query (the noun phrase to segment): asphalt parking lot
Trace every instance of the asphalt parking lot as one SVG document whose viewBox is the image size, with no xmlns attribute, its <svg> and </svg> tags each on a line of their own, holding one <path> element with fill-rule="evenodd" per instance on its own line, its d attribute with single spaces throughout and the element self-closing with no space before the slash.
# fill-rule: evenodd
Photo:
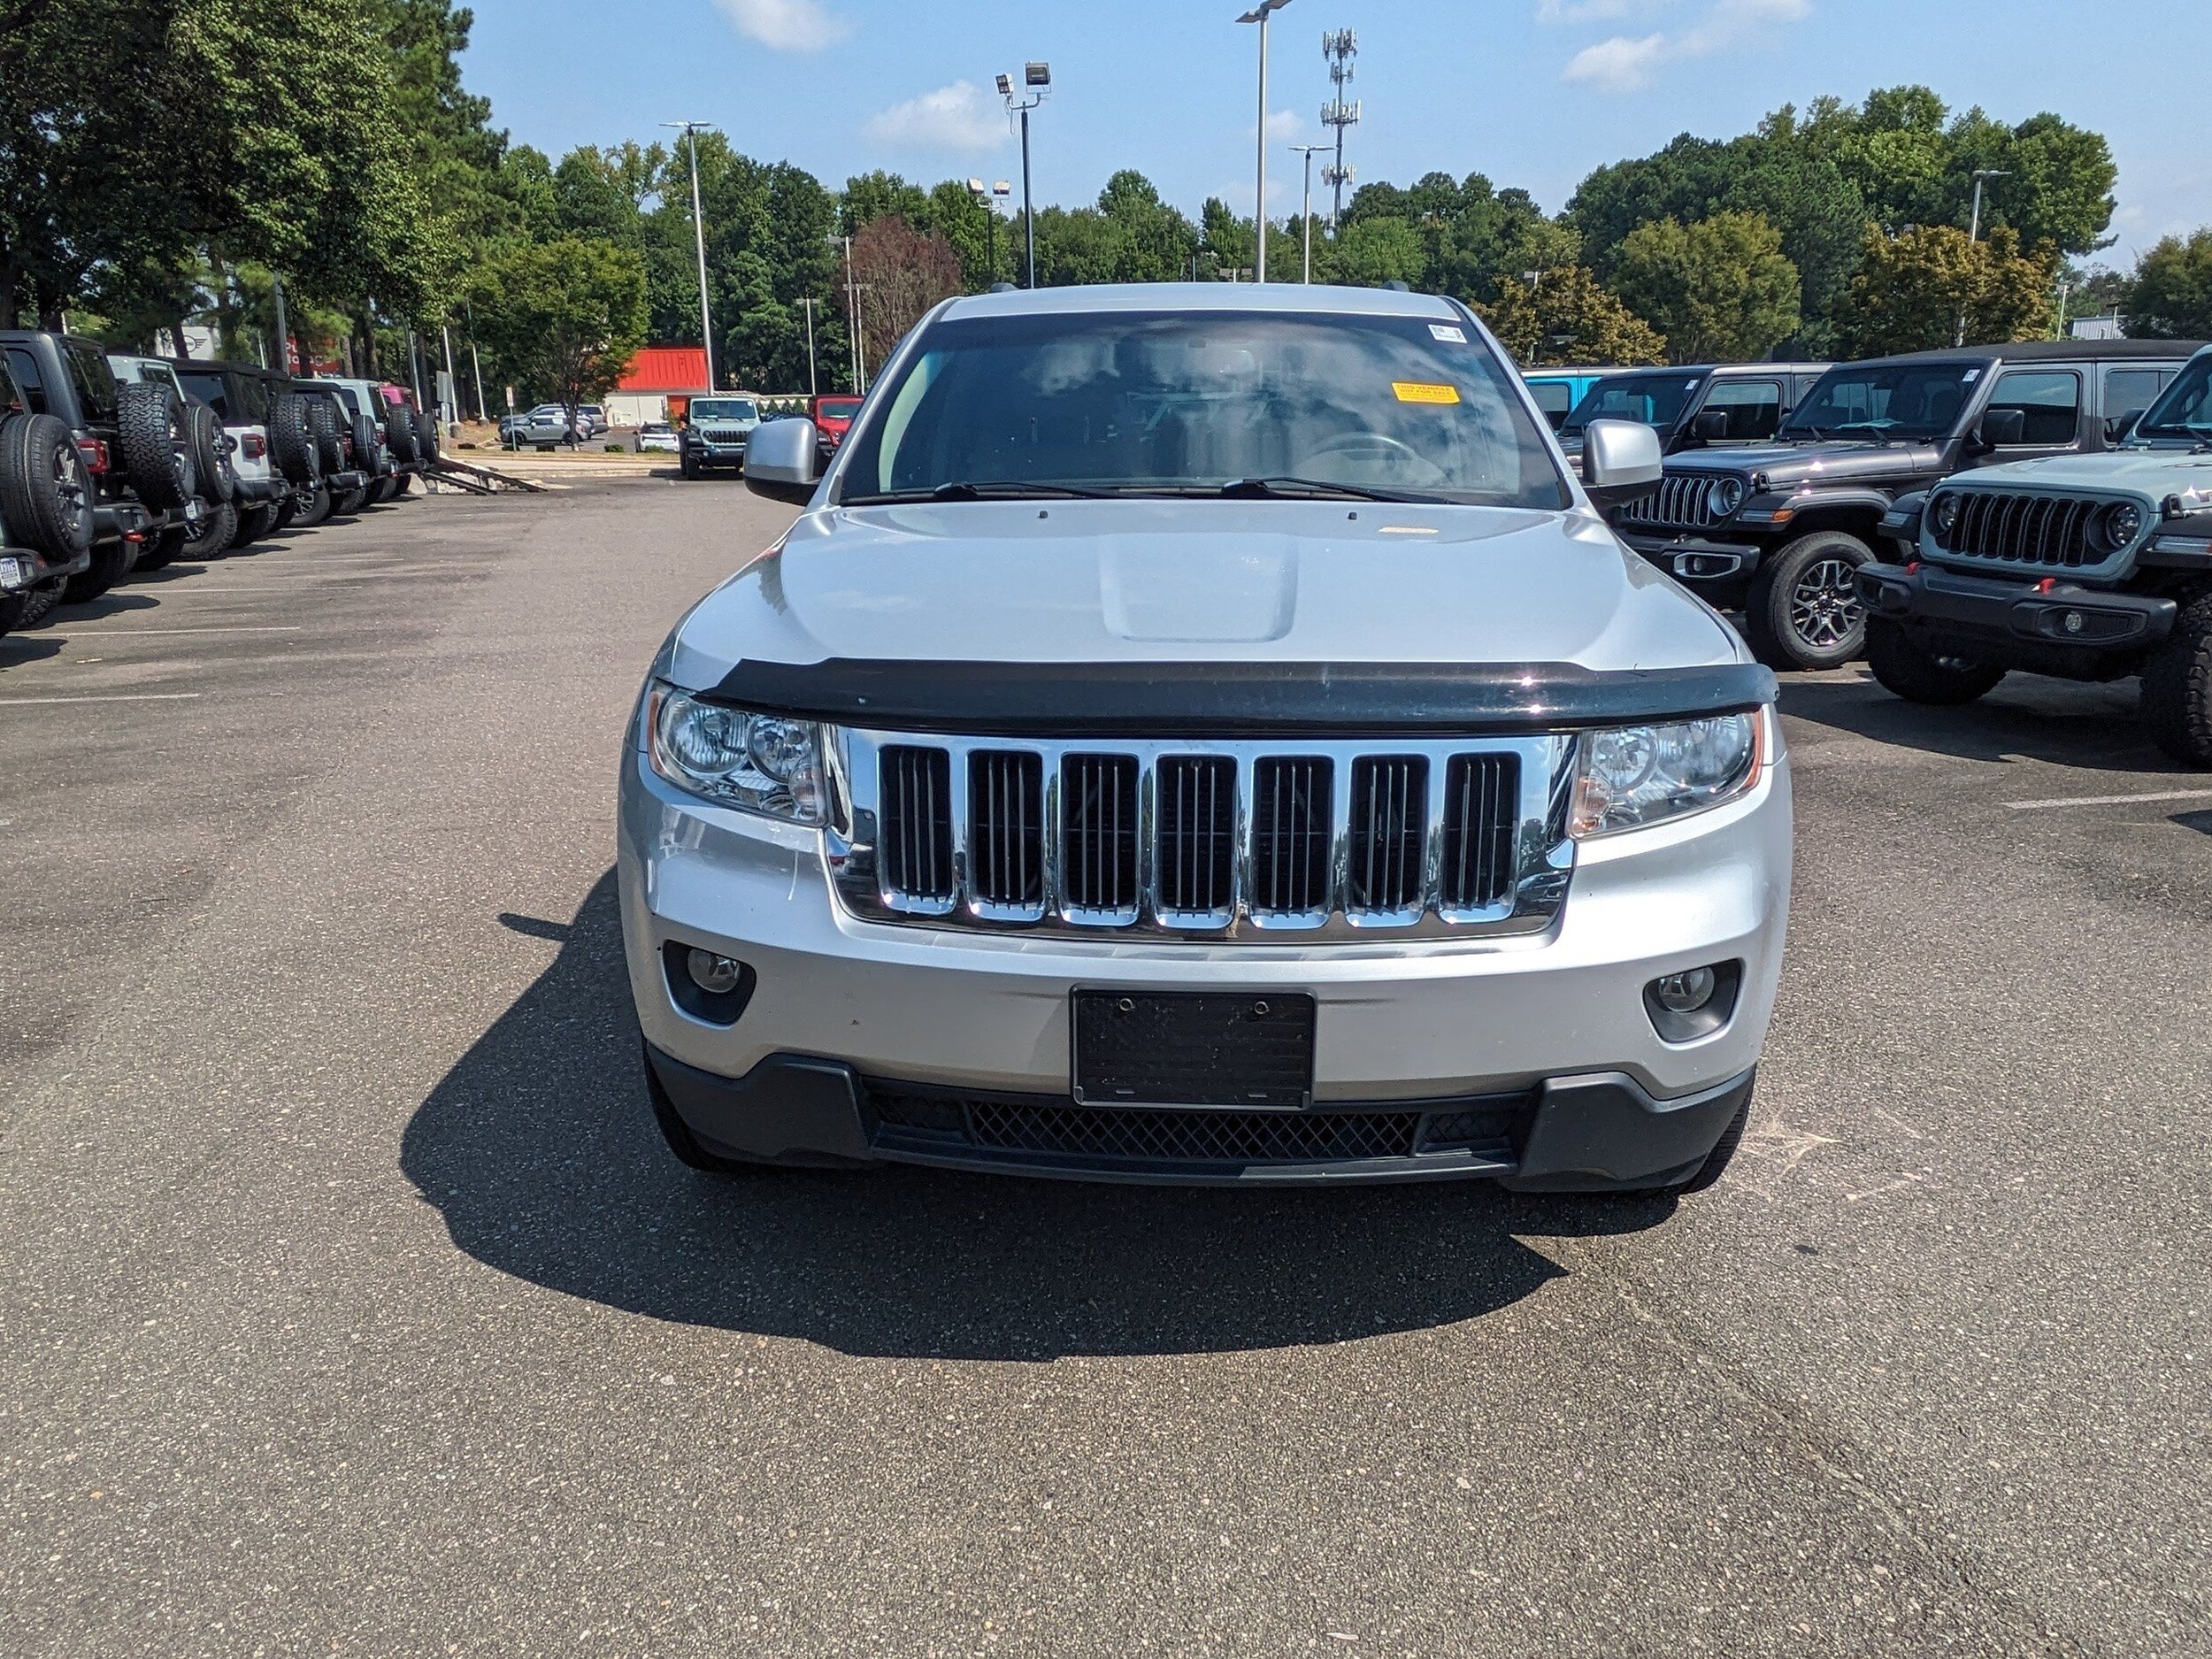
<svg viewBox="0 0 2212 1659">
<path fill-rule="evenodd" d="M 789 513 L 727 486 L 647 479 L 516 498 L 419 500 L 131 584 L 0 649 L 0 1645 L 10 1655 L 553 1654 L 2184 1655 L 2212 1652 L 2212 777 L 2176 772 L 2135 730 L 2131 691 L 2017 680 L 1969 710 L 1912 710 L 1852 671 L 1787 686 L 1800 820 L 1791 959 L 1744 1155 L 1719 1189 L 1680 1205 L 1510 1200 L 1485 1187 L 1292 1193 L 1152 1191 L 897 1173 L 703 1179 L 665 1155 L 645 1113 L 612 901 L 611 802 L 623 720 L 650 651 L 684 604 L 774 536 Z"/>
</svg>

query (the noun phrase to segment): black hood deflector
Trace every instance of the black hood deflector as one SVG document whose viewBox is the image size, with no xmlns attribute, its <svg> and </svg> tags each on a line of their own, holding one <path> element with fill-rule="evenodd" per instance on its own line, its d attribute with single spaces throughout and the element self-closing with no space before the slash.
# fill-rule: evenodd
<svg viewBox="0 0 2212 1659">
<path fill-rule="evenodd" d="M 1701 717 L 1758 707 L 1777 699 L 1778 686 L 1770 669 L 1750 664 L 1601 672 L 1563 662 L 1509 664 L 1244 662 L 1026 664 L 832 659 L 808 664 L 743 661 L 706 695 L 718 701 L 845 726 L 906 732 L 1063 737 L 1087 733 L 1227 738 L 1250 734 L 1496 733 L 1536 732 Z"/>
</svg>

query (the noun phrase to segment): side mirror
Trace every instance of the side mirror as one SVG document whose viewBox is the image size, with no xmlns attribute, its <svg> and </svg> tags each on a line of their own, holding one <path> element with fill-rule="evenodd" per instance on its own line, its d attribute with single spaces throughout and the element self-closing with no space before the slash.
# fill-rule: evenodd
<svg viewBox="0 0 2212 1659">
<path fill-rule="evenodd" d="M 2019 446 L 2024 441 L 2025 411 L 2018 408 L 1992 408 L 1985 412 L 1978 429 L 1979 445 L 1985 450 Z"/>
<path fill-rule="evenodd" d="M 801 418 L 761 424 L 748 437 L 743 466 L 744 481 L 752 491 L 775 500 L 803 504 L 810 499 L 819 478 L 817 431 L 812 420 Z"/>
<path fill-rule="evenodd" d="M 2122 442 L 2131 435 L 2145 412 L 2143 409 L 2135 409 L 2108 419 L 2106 423 L 2106 436 L 2108 443 Z"/>
<path fill-rule="evenodd" d="M 1692 435 L 1700 440 L 1709 442 L 1726 438 L 1728 431 L 1728 415 L 1723 410 L 1704 410 L 1694 416 L 1691 428 Z"/>
<path fill-rule="evenodd" d="M 1600 509 L 1615 507 L 1651 494 L 1663 480 L 1663 464 L 1659 435 L 1654 429 L 1640 422 L 1598 419 L 1588 423 L 1583 434 L 1582 475 L 1586 493 Z"/>
</svg>

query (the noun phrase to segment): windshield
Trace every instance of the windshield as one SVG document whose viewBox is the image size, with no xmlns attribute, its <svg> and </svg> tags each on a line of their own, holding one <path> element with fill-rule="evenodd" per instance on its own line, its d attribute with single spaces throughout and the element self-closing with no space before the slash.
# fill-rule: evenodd
<svg viewBox="0 0 2212 1659">
<path fill-rule="evenodd" d="M 871 419 L 849 439 L 839 496 L 846 503 L 964 492 L 1161 495 L 1280 494 L 1466 503 L 1559 510 L 1571 499 L 1509 372 L 1469 329 L 1425 318 L 1177 311 L 952 319 L 936 322 L 871 401 Z"/>
<path fill-rule="evenodd" d="M 1580 434 L 1591 420 L 1599 419 L 1635 420 L 1665 432 L 1676 425 L 1688 399 L 1704 378 L 1699 374 L 1675 371 L 1660 373 L 1612 377 L 1592 388 L 1569 416 L 1561 430 L 1567 434 Z"/>
<path fill-rule="evenodd" d="M 750 399 L 695 399 L 689 406 L 692 419 L 750 420 L 757 419 L 757 406 Z"/>
<path fill-rule="evenodd" d="M 2131 435 L 2136 439 L 2165 438 L 2201 442 L 2212 440 L 2212 352 L 2193 358 L 2147 411 Z"/>
<path fill-rule="evenodd" d="M 1987 365 L 1979 361 L 1948 363 L 1847 366 L 1829 370 L 1796 407 L 1778 434 L 1785 439 L 1817 439 L 1847 435 L 1939 439 L 1953 429 Z"/>
<path fill-rule="evenodd" d="M 849 420 L 859 410 L 861 399 L 850 398 L 822 399 L 818 405 L 818 417 L 823 419 L 838 420 Z"/>
</svg>

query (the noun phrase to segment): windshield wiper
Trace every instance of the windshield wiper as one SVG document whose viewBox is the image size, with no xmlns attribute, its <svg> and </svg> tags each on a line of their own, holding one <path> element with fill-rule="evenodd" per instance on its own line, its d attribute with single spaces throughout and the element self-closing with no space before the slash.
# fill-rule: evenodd
<svg viewBox="0 0 2212 1659">
<path fill-rule="evenodd" d="M 1383 491 L 1354 485 L 1285 475 L 1239 478 L 1223 484 L 1217 493 L 1225 498 L 1280 498 L 1347 499 L 1388 503 L 1442 503 L 1443 498 L 1432 495 Z"/>
<path fill-rule="evenodd" d="M 1114 493 L 1104 489 L 1054 482 L 997 480 L 954 480 L 928 488 L 843 495 L 839 505 L 893 504 L 927 502 L 955 502 L 1052 498 L 1110 499 Z"/>
</svg>

